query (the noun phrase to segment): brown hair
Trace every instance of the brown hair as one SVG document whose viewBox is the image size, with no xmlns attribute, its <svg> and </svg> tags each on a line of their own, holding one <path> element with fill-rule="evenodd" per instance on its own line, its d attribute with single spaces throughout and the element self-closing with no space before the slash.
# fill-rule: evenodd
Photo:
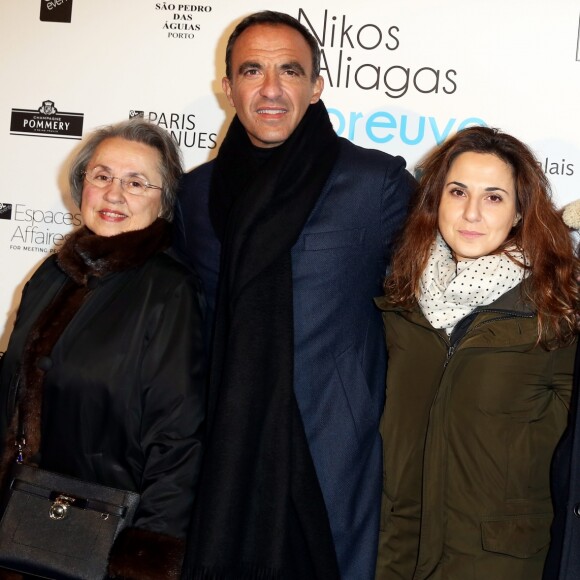
<svg viewBox="0 0 580 580">
<path fill-rule="evenodd" d="M 505 242 L 493 253 L 501 253 L 512 246 L 523 252 L 529 272 L 524 285 L 526 297 L 538 312 L 538 341 L 546 347 L 550 341 L 558 345 L 569 343 L 579 326 L 577 277 L 580 265 L 574 253 L 569 231 L 552 201 L 549 183 L 533 153 L 526 145 L 517 139 L 496 129 L 485 127 L 471 127 L 460 131 L 428 155 L 419 168 L 421 172 L 420 184 L 401 238 L 393 256 L 391 273 L 385 282 L 385 293 L 396 304 L 407 306 L 416 303 L 421 275 L 427 263 L 432 245 L 438 232 L 438 211 L 446 176 L 454 160 L 463 153 L 470 152 L 495 155 L 512 168 L 517 198 L 517 209 L 522 219 L 514 226 Z"/>
<path fill-rule="evenodd" d="M 310 48 L 312 56 L 312 65 L 311 82 L 315 83 L 320 73 L 321 51 L 315 38 L 302 23 L 295 18 L 287 14 L 275 11 L 264 10 L 249 15 L 239 22 L 230 36 L 227 43 L 225 60 L 226 64 L 226 76 L 231 82 L 233 73 L 232 68 L 232 56 L 234 45 L 239 36 L 248 28 L 259 25 L 287 26 L 295 30 L 300 33 Z"/>
</svg>

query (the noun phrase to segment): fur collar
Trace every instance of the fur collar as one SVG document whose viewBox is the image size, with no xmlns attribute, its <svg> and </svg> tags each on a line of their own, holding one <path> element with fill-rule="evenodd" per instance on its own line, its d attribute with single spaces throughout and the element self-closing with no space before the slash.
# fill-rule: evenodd
<svg viewBox="0 0 580 580">
<path fill-rule="evenodd" d="M 153 255 L 167 248 L 170 244 L 169 223 L 160 217 L 155 222 L 145 229 L 126 232 L 110 237 L 99 236 L 95 234 L 85 226 L 73 233 L 57 255 L 57 262 L 61 269 L 79 285 L 85 286 L 91 276 L 101 278 L 111 273 L 139 267 Z"/>
</svg>

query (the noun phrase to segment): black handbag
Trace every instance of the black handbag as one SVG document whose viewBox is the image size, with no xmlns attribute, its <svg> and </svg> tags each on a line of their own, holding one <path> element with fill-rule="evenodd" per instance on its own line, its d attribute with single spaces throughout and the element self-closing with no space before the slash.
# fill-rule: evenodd
<svg viewBox="0 0 580 580">
<path fill-rule="evenodd" d="M 105 577 L 110 548 L 119 532 L 131 522 L 139 501 L 139 494 L 84 481 L 23 464 L 16 464 L 10 474 L 4 501 L 3 515 L 0 521 L 0 566 L 24 574 L 59 580 L 101 580 Z"/>
</svg>

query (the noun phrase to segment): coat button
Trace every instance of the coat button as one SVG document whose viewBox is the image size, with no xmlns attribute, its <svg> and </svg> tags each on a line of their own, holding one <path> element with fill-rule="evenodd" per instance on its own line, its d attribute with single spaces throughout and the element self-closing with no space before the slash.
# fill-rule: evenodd
<svg viewBox="0 0 580 580">
<path fill-rule="evenodd" d="M 576 504 L 573 508 L 573 513 L 578 517 L 580 517 L 580 504 Z"/>
<path fill-rule="evenodd" d="M 53 362 L 51 358 L 47 356 L 43 356 L 39 358 L 37 362 L 37 366 L 40 370 L 47 371 L 51 369 L 53 365 Z"/>
</svg>

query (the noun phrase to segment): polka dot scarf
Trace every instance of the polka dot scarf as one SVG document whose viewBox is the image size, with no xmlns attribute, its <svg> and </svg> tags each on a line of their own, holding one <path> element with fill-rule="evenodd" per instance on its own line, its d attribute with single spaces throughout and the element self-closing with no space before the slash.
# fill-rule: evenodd
<svg viewBox="0 0 580 580">
<path fill-rule="evenodd" d="M 432 326 L 437 329 L 444 329 L 450 335 L 455 325 L 476 307 L 490 304 L 521 282 L 525 274 L 525 269 L 515 263 L 504 254 L 485 256 L 475 260 L 454 261 L 450 249 L 439 234 L 434 243 L 429 260 L 420 280 L 420 295 L 418 301 L 423 313 Z M 521 253 L 510 252 L 517 259 L 522 259 Z"/>
</svg>

